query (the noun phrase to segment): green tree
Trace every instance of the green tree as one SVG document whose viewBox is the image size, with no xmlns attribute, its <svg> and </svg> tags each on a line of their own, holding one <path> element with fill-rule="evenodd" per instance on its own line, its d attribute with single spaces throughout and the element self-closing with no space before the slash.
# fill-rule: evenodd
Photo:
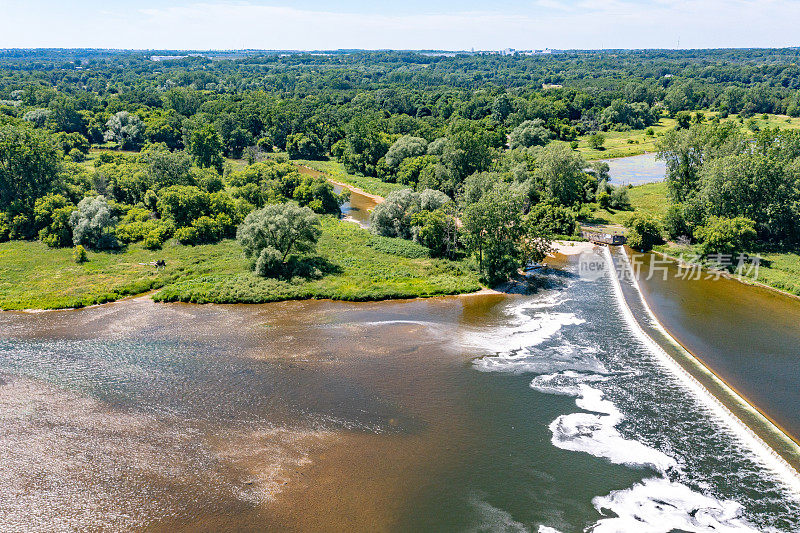
<svg viewBox="0 0 800 533">
<path fill-rule="evenodd" d="M 172 221 L 177 228 L 190 226 L 193 220 L 211 213 L 212 195 L 195 186 L 174 185 L 160 190 L 158 197 L 158 211 L 162 218 Z"/>
<path fill-rule="evenodd" d="M 655 245 L 663 242 L 661 235 L 661 228 L 657 221 L 653 218 L 643 214 L 636 213 L 629 216 L 623 225 L 628 229 L 627 236 L 627 243 L 630 247 L 640 251 L 649 251 Z"/>
<path fill-rule="evenodd" d="M 198 165 L 203 168 L 214 168 L 221 174 L 223 170 L 224 159 L 222 155 L 224 147 L 223 140 L 220 134 L 216 131 L 212 125 L 207 125 L 193 131 L 190 138 L 189 151 Z"/>
<path fill-rule="evenodd" d="M 72 229 L 69 223 L 72 211 L 76 208 L 63 195 L 51 193 L 36 200 L 34 209 L 35 223 L 40 240 L 50 247 L 65 247 L 72 245 Z"/>
<path fill-rule="evenodd" d="M 693 126 L 687 130 L 669 131 L 657 142 L 658 158 L 666 162 L 666 179 L 668 191 L 673 201 L 684 202 L 697 193 L 700 183 L 700 171 L 705 162 L 721 154 L 737 152 L 747 143 L 738 132 L 735 124 L 706 124 Z"/>
<path fill-rule="evenodd" d="M 414 241 L 430 249 L 433 256 L 453 257 L 456 251 L 457 243 L 457 220 L 453 213 L 454 204 L 452 202 L 440 208 L 431 211 L 427 210 L 421 210 L 412 215 L 410 221 Z"/>
<path fill-rule="evenodd" d="M 108 203 L 102 195 L 94 197 L 87 197 L 80 201 L 76 210 L 72 212 L 69 223 L 72 228 L 73 240 L 74 245 L 83 245 L 91 249 L 112 249 L 118 246 L 117 240 L 114 231 L 117 221 L 111 214 Z"/>
<path fill-rule="evenodd" d="M 193 185 L 194 181 L 190 173 L 191 167 L 191 156 L 184 151 L 170 151 L 166 145 L 160 143 L 148 146 L 141 154 L 141 158 L 146 166 L 147 182 L 148 188 L 156 192 L 165 187 L 176 185 Z"/>
<path fill-rule="evenodd" d="M 121 111 L 111 116 L 106 125 L 106 132 L 104 136 L 106 141 L 117 141 L 119 149 L 126 150 L 138 149 L 143 141 L 145 125 L 138 116 L 127 111 Z"/>
<path fill-rule="evenodd" d="M 563 144 L 550 144 L 542 149 L 538 154 L 536 162 L 538 166 L 537 177 L 543 184 L 548 197 L 561 205 L 568 206 L 581 202 L 583 195 L 583 186 L 586 180 L 586 175 L 584 171 L 586 164 L 582 157 Z"/>
<path fill-rule="evenodd" d="M 57 181 L 60 168 L 58 155 L 49 136 L 45 133 L 35 130 L 29 126 L 7 124 L 0 126 L 0 211 L 8 211 L 15 215 L 20 214 L 32 218 L 35 200 L 51 191 Z"/>
<path fill-rule="evenodd" d="M 405 135 L 393 143 L 385 155 L 385 160 L 388 167 L 394 171 L 405 159 L 418 157 L 426 154 L 428 145 L 427 141 L 423 138 Z"/>
<path fill-rule="evenodd" d="M 542 146 L 549 142 L 551 135 L 551 131 L 545 127 L 544 121 L 540 119 L 535 119 L 522 122 L 520 125 L 513 129 L 508 138 L 509 145 L 512 149 L 519 148 L 525 148 L 533 146 Z"/>
<path fill-rule="evenodd" d="M 307 207 L 301 207 L 294 203 L 269 205 L 248 215 L 237 231 L 237 240 L 241 244 L 246 258 L 251 260 L 253 269 L 258 275 L 267 276 L 279 274 L 285 268 L 286 262 L 291 254 L 300 254 L 314 251 L 321 232 L 319 216 Z"/>
<path fill-rule="evenodd" d="M 712 216 L 706 225 L 696 228 L 695 235 L 701 245 L 701 249 L 704 254 L 718 253 L 735 255 L 749 251 L 756 237 L 755 222 L 745 217 L 728 218 Z"/>
<path fill-rule="evenodd" d="M 318 136 L 313 133 L 308 134 L 302 133 L 297 133 L 287 136 L 286 149 L 290 159 L 307 159 L 314 160 L 323 158 L 325 151 L 321 141 Z"/>
<path fill-rule="evenodd" d="M 468 251 L 477 255 L 479 271 L 489 283 L 493 285 L 506 280 L 529 261 L 540 261 L 549 248 L 549 239 L 547 233 L 531 219 L 522 216 L 522 197 L 515 193 L 504 183 L 498 183 L 490 190 L 483 194 L 479 200 L 465 208 L 462 216 L 464 239 Z"/>
<path fill-rule="evenodd" d="M 603 146 L 605 142 L 605 136 L 601 133 L 597 132 L 592 134 L 588 137 L 587 141 L 590 147 L 596 150 L 600 150 Z"/>
</svg>

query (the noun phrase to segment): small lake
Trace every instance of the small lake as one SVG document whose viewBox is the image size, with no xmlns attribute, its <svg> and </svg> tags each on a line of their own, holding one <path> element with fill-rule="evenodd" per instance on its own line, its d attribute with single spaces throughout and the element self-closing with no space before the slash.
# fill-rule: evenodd
<svg viewBox="0 0 800 533">
<path fill-rule="evenodd" d="M 646 153 L 641 155 L 604 160 L 609 166 L 610 183 L 614 185 L 639 185 L 661 181 L 665 178 L 666 165 L 664 161 L 656 160 L 656 153 Z"/>
</svg>

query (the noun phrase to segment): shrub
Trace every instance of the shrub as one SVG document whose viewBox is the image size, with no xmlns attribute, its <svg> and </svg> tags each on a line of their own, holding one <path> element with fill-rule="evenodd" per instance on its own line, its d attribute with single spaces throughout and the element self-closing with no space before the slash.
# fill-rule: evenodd
<svg viewBox="0 0 800 533">
<path fill-rule="evenodd" d="M 194 242 L 191 244 L 204 244 L 217 242 L 220 238 L 222 233 L 222 230 L 216 219 L 206 216 L 202 216 L 192 222 L 192 226 L 195 230 L 194 235 Z"/>
<path fill-rule="evenodd" d="M 745 217 L 728 218 L 712 216 L 706 224 L 695 229 L 695 236 L 701 244 L 701 249 L 704 254 L 733 254 L 742 253 L 750 248 L 755 239 L 757 234 L 754 221 Z"/>
<path fill-rule="evenodd" d="M 80 264 L 88 261 L 88 258 L 86 250 L 82 245 L 76 245 L 73 249 L 72 255 L 74 262 Z"/>
<path fill-rule="evenodd" d="M 72 244 L 72 231 L 69 222 L 70 216 L 75 207 L 65 197 L 59 194 L 49 194 L 36 200 L 34 208 L 34 220 L 40 240 L 51 247 L 65 247 Z"/>
<path fill-rule="evenodd" d="M 628 228 L 627 242 L 630 247 L 641 251 L 649 251 L 654 245 L 663 242 L 659 225 L 657 221 L 651 217 L 640 214 L 632 214 L 625 222 L 625 227 Z"/>
<path fill-rule="evenodd" d="M 195 227 L 190 226 L 180 228 L 175 231 L 175 237 L 177 241 L 181 244 L 194 244 L 196 240 L 196 235 L 197 231 Z"/>
<path fill-rule="evenodd" d="M 264 277 L 273 277 L 281 273 L 283 265 L 282 254 L 275 248 L 271 246 L 267 246 L 261 250 L 254 264 L 254 272 L 258 275 Z"/>
<path fill-rule="evenodd" d="M 154 250 L 161 249 L 163 245 L 169 237 L 168 227 L 165 225 L 160 225 L 151 230 L 143 239 L 143 246 L 148 249 Z"/>
<path fill-rule="evenodd" d="M 587 141 L 590 147 L 596 150 L 598 150 L 602 148 L 606 140 L 604 135 L 598 132 L 593 134 L 588 137 Z"/>
<path fill-rule="evenodd" d="M 45 244 L 50 247 L 67 247 L 73 242 L 72 229 L 70 225 L 70 217 L 75 207 L 69 206 L 56 209 L 51 215 L 51 221 L 49 225 L 39 231 L 39 238 Z"/>
<path fill-rule="evenodd" d="M 622 187 L 616 187 L 611 191 L 610 198 L 610 206 L 615 209 L 626 210 L 631 208 L 631 206 L 628 194 L 626 188 Z"/>
<path fill-rule="evenodd" d="M 684 214 L 684 205 L 679 203 L 670 205 L 663 218 L 663 226 L 666 233 L 669 238 L 674 240 L 683 237 L 687 237 L 691 238 L 692 234 L 691 230 L 686 222 Z"/>
<path fill-rule="evenodd" d="M 610 207 L 611 203 L 611 195 L 606 191 L 600 191 L 597 195 L 597 201 L 600 206 L 601 207 L 606 209 Z"/>
<path fill-rule="evenodd" d="M 77 148 L 73 148 L 69 151 L 68 156 L 72 162 L 81 162 L 85 161 L 85 154 Z"/>
<path fill-rule="evenodd" d="M 411 241 L 400 238 L 385 237 L 376 235 L 372 235 L 367 243 L 368 246 L 382 252 L 393 255 L 410 258 L 425 258 L 430 256 L 430 250 L 424 246 Z"/>
<path fill-rule="evenodd" d="M 172 220 L 177 227 L 185 227 L 190 225 L 192 221 L 210 213 L 211 195 L 195 186 L 174 185 L 163 189 L 159 192 L 158 211 L 163 218 Z"/>
<path fill-rule="evenodd" d="M 6 213 L 0 211 L 0 242 L 4 242 L 9 240 L 10 222 L 10 216 Z"/>
</svg>

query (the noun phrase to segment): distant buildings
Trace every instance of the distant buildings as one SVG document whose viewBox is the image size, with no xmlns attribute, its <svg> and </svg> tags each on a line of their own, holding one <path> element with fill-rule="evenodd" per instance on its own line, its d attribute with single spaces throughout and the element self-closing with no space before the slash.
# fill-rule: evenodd
<svg viewBox="0 0 800 533">
<path fill-rule="evenodd" d="M 506 48 L 495 53 L 503 56 L 520 55 L 524 55 L 529 56 L 545 54 L 552 54 L 555 50 L 547 48 L 539 50 L 518 50 L 511 48 Z"/>
</svg>

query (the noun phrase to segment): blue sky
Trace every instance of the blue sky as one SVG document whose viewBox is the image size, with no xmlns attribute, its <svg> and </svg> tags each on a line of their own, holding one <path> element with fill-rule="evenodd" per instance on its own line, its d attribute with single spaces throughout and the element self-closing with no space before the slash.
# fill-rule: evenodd
<svg viewBox="0 0 800 533">
<path fill-rule="evenodd" d="M 180 49 L 228 49 L 239 48 L 288 49 L 380 48 L 411 49 L 591 48 L 674 48 L 680 39 L 680 48 L 772 46 L 800 46 L 800 0 L 499 0 L 495 2 L 471 0 L 404 0 L 392 2 L 351 0 L 340 2 L 313 0 L 290 1 L 272 0 L 229 1 L 225 0 L 138 0 L 0 0 L 0 47 L 78 47 Z"/>
</svg>

